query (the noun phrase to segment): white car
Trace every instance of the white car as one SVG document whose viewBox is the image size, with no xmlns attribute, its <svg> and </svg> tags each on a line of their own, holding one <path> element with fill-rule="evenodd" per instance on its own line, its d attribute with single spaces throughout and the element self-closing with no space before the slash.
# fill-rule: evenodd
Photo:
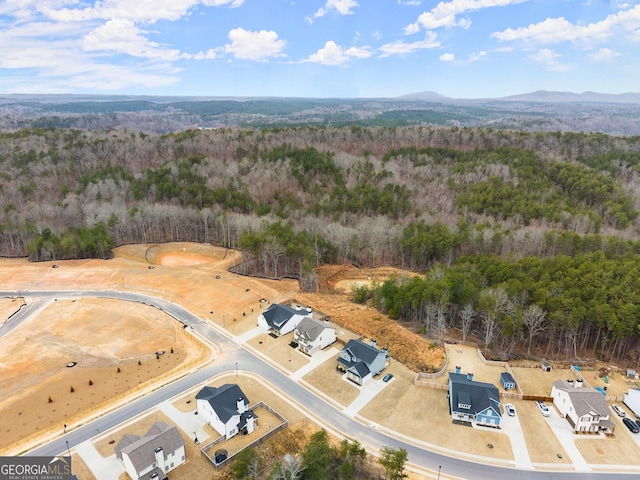
<svg viewBox="0 0 640 480">
<path fill-rule="evenodd" d="M 622 418 L 626 417 L 626 413 L 621 407 L 617 405 L 613 405 L 612 408 L 616 413 L 616 414 Z"/>
<path fill-rule="evenodd" d="M 537 405 L 543 416 L 547 417 L 550 416 L 550 411 L 549 409 L 545 403 L 541 401 L 536 401 Z"/>
<path fill-rule="evenodd" d="M 505 409 L 508 415 L 511 416 L 515 416 L 516 414 L 515 406 L 514 405 L 510 403 L 506 403 L 505 405 Z"/>
</svg>

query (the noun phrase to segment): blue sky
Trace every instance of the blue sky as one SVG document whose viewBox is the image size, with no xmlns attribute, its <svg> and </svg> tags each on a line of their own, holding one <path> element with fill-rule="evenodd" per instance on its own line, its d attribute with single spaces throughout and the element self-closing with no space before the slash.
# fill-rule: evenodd
<svg viewBox="0 0 640 480">
<path fill-rule="evenodd" d="M 537 90 L 592 91 L 607 93 L 640 92 L 640 1 L 596 0 L 119 0 L 85 1 L 75 0 L 0 0 L 0 93 L 74 93 L 168 95 L 312 97 L 391 97 L 430 90 L 455 98 L 498 97 Z"/>
</svg>

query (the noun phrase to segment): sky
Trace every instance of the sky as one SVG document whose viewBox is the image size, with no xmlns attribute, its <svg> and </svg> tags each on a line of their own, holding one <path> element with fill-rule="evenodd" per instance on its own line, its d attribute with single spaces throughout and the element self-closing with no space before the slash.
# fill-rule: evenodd
<svg viewBox="0 0 640 480">
<path fill-rule="evenodd" d="M 540 90 L 611 93 L 640 92 L 640 0 L 171 0 L 0 0 L 0 93 L 47 93 L 259 97 L 359 98 L 393 97 L 430 90 L 454 98 L 494 98 Z"/>
</svg>

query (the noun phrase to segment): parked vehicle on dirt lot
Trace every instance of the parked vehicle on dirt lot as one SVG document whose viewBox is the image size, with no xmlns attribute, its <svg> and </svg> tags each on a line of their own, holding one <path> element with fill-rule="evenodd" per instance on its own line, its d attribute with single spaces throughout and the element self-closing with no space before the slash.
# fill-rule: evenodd
<svg viewBox="0 0 640 480">
<path fill-rule="evenodd" d="M 515 416 L 516 414 L 515 406 L 514 405 L 510 403 L 506 403 L 505 405 L 505 409 L 508 415 L 511 416 Z"/>
<path fill-rule="evenodd" d="M 633 433 L 639 433 L 640 431 L 640 427 L 632 420 L 628 418 L 623 418 L 622 420 L 626 427 Z"/>
<path fill-rule="evenodd" d="M 383 382 L 388 382 L 393 378 L 393 374 L 389 373 L 383 377 Z"/>
<path fill-rule="evenodd" d="M 546 404 L 542 401 L 536 401 L 538 408 L 542 414 L 542 415 L 546 417 L 550 416 L 550 411 Z"/>
</svg>

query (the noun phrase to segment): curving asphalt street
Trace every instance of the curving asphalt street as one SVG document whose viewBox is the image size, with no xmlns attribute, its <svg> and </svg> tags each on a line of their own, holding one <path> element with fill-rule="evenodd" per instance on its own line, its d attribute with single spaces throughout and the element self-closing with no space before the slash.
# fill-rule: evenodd
<svg viewBox="0 0 640 480">
<path fill-rule="evenodd" d="M 204 322 L 183 307 L 152 296 L 130 292 L 104 291 L 21 291 L 20 295 L 34 298 L 32 305 L 42 305 L 56 298 L 80 297 L 109 298 L 146 304 L 162 310 L 216 345 L 221 352 L 217 361 L 163 386 L 128 404 L 96 419 L 45 444 L 28 452 L 29 456 L 58 455 L 98 434 L 118 425 L 195 386 L 218 374 L 233 371 L 237 368 L 258 375 L 316 415 L 329 427 L 372 448 L 379 449 L 384 446 L 407 449 L 409 463 L 436 472 L 440 466 L 443 475 L 467 479 L 511 480 L 516 477 L 520 480 L 563 479 L 579 480 L 590 479 L 598 480 L 627 478 L 631 475 L 637 477 L 638 473 L 606 472 L 556 472 L 536 470 L 523 470 L 478 463 L 444 455 L 407 443 L 357 422 L 294 381 L 269 364 L 237 344 L 210 324 Z M 0 292 L 1 297 L 16 297 L 17 292 Z M 13 321 L 17 324 L 30 312 L 26 312 Z M 0 329 L 0 336 L 9 332 L 8 327 L 5 331 Z M 428 406 L 424 414 L 428 416 Z"/>
</svg>

